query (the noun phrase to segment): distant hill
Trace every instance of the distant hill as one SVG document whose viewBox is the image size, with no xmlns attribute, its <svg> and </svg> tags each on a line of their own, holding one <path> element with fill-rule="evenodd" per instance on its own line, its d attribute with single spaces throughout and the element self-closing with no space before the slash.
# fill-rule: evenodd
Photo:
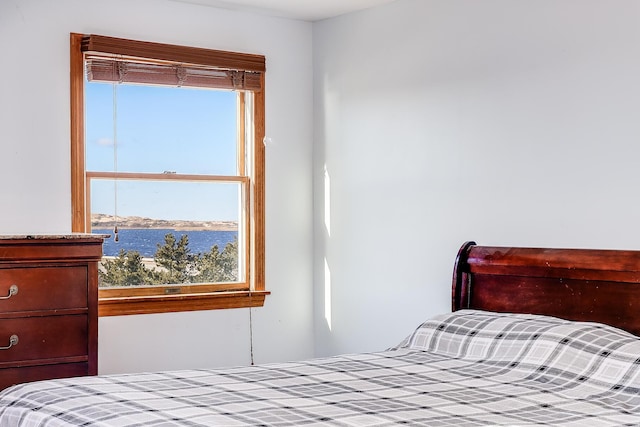
<svg viewBox="0 0 640 427">
<path fill-rule="evenodd" d="M 125 216 L 117 218 L 117 226 L 123 229 L 172 229 L 186 231 L 197 231 L 201 230 L 222 231 L 237 231 L 237 223 L 232 221 L 202 221 L 180 220 L 169 220 L 155 219 L 136 216 Z M 116 224 L 113 215 L 96 213 L 91 215 L 91 220 L 92 228 L 96 229 L 108 229 L 113 228 Z"/>
</svg>

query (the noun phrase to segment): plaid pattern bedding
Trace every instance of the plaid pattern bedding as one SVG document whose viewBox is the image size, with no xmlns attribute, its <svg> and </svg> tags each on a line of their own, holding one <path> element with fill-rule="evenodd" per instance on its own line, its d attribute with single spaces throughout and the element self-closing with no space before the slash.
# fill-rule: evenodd
<svg viewBox="0 0 640 427">
<path fill-rule="evenodd" d="M 522 426 L 541 425 L 564 426 L 640 426 L 640 338 L 603 325 L 569 322 L 549 317 L 500 314 L 466 310 L 434 318 L 424 323 L 397 347 L 380 353 L 348 355 L 306 361 L 216 370 L 199 370 L 76 378 L 17 385 L 0 393 L 0 426 L 264 426 L 385 426 L 398 425 L 427 426 Z"/>
</svg>

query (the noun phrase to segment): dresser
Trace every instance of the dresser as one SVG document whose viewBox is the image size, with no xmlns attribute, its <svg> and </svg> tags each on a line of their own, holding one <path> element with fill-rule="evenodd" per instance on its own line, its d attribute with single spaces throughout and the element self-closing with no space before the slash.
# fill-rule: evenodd
<svg viewBox="0 0 640 427">
<path fill-rule="evenodd" d="M 97 299 L 98 267 L 102 254 L 102 242 L 104 236 L 87 234 L 62 235 L 0 236 L 0 390 L 14 384 L 38 380 L 97 374 L 98 327 L 97 322 Z"/>
</svg>

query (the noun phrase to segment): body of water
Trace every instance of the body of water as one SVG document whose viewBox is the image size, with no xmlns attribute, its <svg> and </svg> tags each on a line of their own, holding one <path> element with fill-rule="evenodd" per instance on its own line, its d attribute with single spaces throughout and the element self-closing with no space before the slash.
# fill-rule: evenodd
<svg viewBox="0 0 640 427">
<path fill-rule="evenodd" d="M 93 229 L 92 232 L 98 234 L 108 234 L 112 236 L 105 240 L 103 246 L 103 252 L 105 256 L 117 256 L 122 248 L 126 251 L 135 250 L 139 252 L 144 257 L 153 257 L 157 249 L 157 244 L 164 245 L 164 238 L 166 234 L 171 233 L 176 236 L 176 240 L 180 239 L 183 234 L 188 236 L 188 246 L 192 254 L 208 252 L 213 246 L 218 245 L 219 250 L 222 251 L 227 243 L 233 242 L 237 237 L 237 231 L 211 231 L 207 230 L 197 231 L 178 231 L 171 229 L 119 229 L 119 241 L 115 243 L 113 229 Z"/>
</svg>

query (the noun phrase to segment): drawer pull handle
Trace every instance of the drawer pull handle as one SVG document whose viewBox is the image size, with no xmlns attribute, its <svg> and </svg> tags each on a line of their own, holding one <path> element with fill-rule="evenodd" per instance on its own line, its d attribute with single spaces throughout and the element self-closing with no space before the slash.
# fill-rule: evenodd
<svg viewBox="0 0 640 427">
<path fill-rule="evenodd" d="M 3 297 L 0 297 L 0 300 L 6 300 L 10 298 L 18 293 L 18 286 L 14 284 L 10 286 L 8 295 Z"/>
<path fill-rule="evenodd" d="M 17 334 L 16 336 L 15 334 L 11 336 L 9 340 L 9 345 L 4 347 L 0 347 L 0 350 L 7 350 L 14 346 L 18 344 L 19 340 Z"/>
</svg>

